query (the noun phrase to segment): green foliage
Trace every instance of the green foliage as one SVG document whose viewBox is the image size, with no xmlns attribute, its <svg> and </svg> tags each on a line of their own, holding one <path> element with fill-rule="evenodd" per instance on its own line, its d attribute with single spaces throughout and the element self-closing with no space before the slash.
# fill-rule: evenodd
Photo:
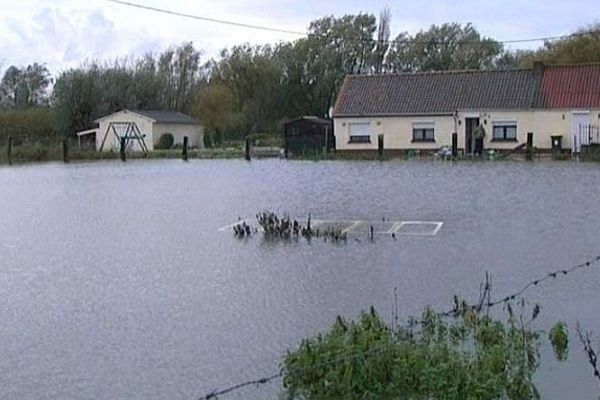
<svg viewBox="0 0 600 400">
<path fill-rule="evenodd" d="M 60 132 L 67 135 L 74 135 L 76 131 L 88 129 L 94 125 L 94 120 L 100 117 L 122 109 L 157 109 L 189 112 L 193 96 L 199 81 L 200 55 L 190 42 L 177 47 L 169 48 L 155 58 L 149 55 L 132 62 L 125 60 L 116 60 L 111 64 L 102 64 L 96 61 L 65 71 L 59 75 L 54 86 L 53 100 L 57 114 L 57 127 Z"/>
<path fill-rule="evenodd" d="M 29 142 L 51 143 L 57 141 L 57 136 L 55 128 L 55 115 L 51 109 L 47 107 L 36 107 L 36 108 L 0 110 L 0 144 L 7 142 L 8 136 L 12 136 L 15 144 Z"/>
<path fill-rule="evenodd" d="M 539 49 L 531 51 L 523 51 L 516 53 L 516 57 L 521 65 L 525 67 L 531 67 L 534 61 L 541 61 L 548 64 L 571 64 L 600 62 L 600 35 L 597 34 L 600 29 L 600 23 L 596 23 L 580 29 L 572 36 L 554 41 L 548 41 Z"/>
<path fill-rule="evenodd" d="M 172 149 L 174 142 L 174 136 L 170 133 L 165 133 L 160 136 L 158 144 L 154 147 L 157 149 L 162 150 Z"/>
<path fill-rule="evenodd" d="M 385 324 L 374 309 L 360 315 L 357 321 L 348 322 L 339 317 L 329 332 L 303 341 L 297 349 L 286 356 L 283 363 L 283 381 L 289 399 L 328 399 L 333 398 L 364 399 L 399 398 L 405 399 L 534 399 L 539 397 L 532 380 L 539 363 L 539 336 L 521 316 L 515 316 L 511 308 L 507 320 L 497 320 L 463 307 L 456 319 L 444 320 L 430 309 L 424 311 L 419 322 L 412 318 L 402 326 L 393 329 Z M 540 308 L 534 308 L 534 318 L 539 314 Z"/>
<path fill-rule="evenodd" d="M 562 322 L 557 322 L 549 332 L 548 336 L 554 352 L 555 356 L 559 361 L 563 361 L 567 359 L 568 355 L 568 328 L 566 324 Z"/>
<path fill-rule="evenodd" d="M 231 133 L 231 129 L 234 124 L 234 95 L 232 90 L 228 87 L 222 84 L 215 83 L 199 88 L 195 95 L 192 107 L 192 114 L 200 119 L 204 126 L 206 136 L 211 135 L 216 145 L 222 143 L 224 133 Z"/>
<path fill-rule="evenodd" d="M 9 108 L 19 109 L 46 105 L 48 100 L 48 90 L 51 83 L 50 73 L 46 67 L 41 64 L 35 63 L 22 68 L 13 65 L 6 70 L 0 84 L 0 105 Z"/>
<path fill-rule="evenodd" d="M 428 30 L 419 32 L 413 36 L 405 32 L 398 34 L 387 58 L 387 70 L 394 72 L 411 71 L 432 71 L 462 69 L 489 69 L 497 66 L 503 54 L 503 48 L 502 44 L 490 38 L 482 37 L 472 24 L 462 25 L 458 23 L 446 23 L 441 25 L 432 25 Z"/>
</svg>

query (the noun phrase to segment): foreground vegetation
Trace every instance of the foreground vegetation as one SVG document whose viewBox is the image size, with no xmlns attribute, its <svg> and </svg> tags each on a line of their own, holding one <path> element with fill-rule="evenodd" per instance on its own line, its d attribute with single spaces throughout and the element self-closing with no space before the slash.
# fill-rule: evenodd
<svg viewBox="0 0 600 400">
<path fill-rule="evenodd" d="M 454 400 L 509 399 L 522 400 L 540 398 L 532 378 L 540 363 L 539 350 L 543 337 L 542 332 L 534 329 L 533 322 L 538 316 L 541 308 L 536 305 L 528 316 L 523 302 L 518 304 L 518 312 L 513 312 L 513 303 L 506 303 L 506 318 L 493 318 L 488 310 L 473 308 L 457 302 L 451 315 L 438 314 L 428 307 L 419 319 L 411 319 L 398 326 L 397 315 L 391 324 L 386 324 L 374 309 L 364 313 L 355 321 L 348 322 L 339 317 L 329 332 L 301 342 L 298 348 L 286 356 L 283 365 L 283 383 L 289 399 L 437 399 Z M 548 338 L 558 360 L 566 360 L 568 340 L 566 325 L 559 323 L 551 330 Z"/>
</svg>

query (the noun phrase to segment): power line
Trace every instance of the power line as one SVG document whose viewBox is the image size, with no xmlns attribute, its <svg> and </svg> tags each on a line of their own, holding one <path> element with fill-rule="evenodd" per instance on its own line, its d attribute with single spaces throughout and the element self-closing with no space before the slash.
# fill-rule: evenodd
<svg viewBox="0 0 600 400">
<path fill-rule="evenodd" d="M 251 29 L 289 34 L 307 36 L 306 32 L 292 30 L 261 25 L 257 25 L 238 22 L 207 17 L 175 11 L 163 8 L 154 7 L 122 0 L 107 0 L 107 1 L 118 4 L 154 12 L 175 16 L 215 23 L 241 27 Z M 489 38 L 485 38 L 481 40 L 469 40 L 454 42 L 460 45 L 480 45 L 488 41 L 503 44 L 512 44 L 542 42 L 552 41 L 584 36 L 600 34 L 600 30 L 589 30 L 591 31 L 579 32 L 570 34 L 519 39 L 497 40 Z M 409 39 L 395 39 L 387 40 L 371 39 L 374 43 L 398 44 L 444 45 L 450 43 L 449 41 L 433 41 Z M 364 40 L 360 38 L 355 40 Z"/>
<path fill-rule="evenodd" d="M 587 268 L 600 262 L 600 254 L 586 261 L 568 268 L 558 270 L 548 273 L 542 277 L 532 280 L 527 283 L 520 289 L 508 295 L 502 297 L 497 300 L 484 302 L 484 298 L 480 299 L 479 304 L 470 305 L 465 308 L 475 311 L 480 311 L 482 305 L 491 308 L 508 303 L 523 295 L 524 293 L 546 281 L 555 279 L 560 276 L 564 276 L 581 269 Z M 311 369 L 329 365 L 333 365 L 343 361 L 348 361 L 357 358 L 370 356 L 380 352 L 391 346 L 390 342 L 366 351 L 344 354 L 338 357 L 314 364 L 309 367 L 299 368 L 288 371 L 291 373 L 302 373 Z M 283 377 L 283 370 L 278 373 L 258 379 L 244 382 L 236 384 L 221 390 L 215 390 L 200 398 L 200 400 L 209 400 L 214 399 L 221 395 L 227 394 L 241 389 L 245 387 L 254 385 L 257 387 L 270 382 L 278 378 Z M 440 318 L 451 317 L 456 317 L 460 315 L 461 311 L 455 307 L 451 310 L 435 314 Z M 428 323 L 425 321 L 418 321 L 417 324 L 423 324 Z"/>
<path fill-rule="evenodd" d="M 259 30 L 298 35 L 305 35 L 305 32 L 296 31 L 271 27 L 256 25 L 244 23 L 213 18 L 179 12 L 173 11 L 166 9 L 149 6 L 120 0 L 107 0 L 107 1 L 118 4 L 150 11 L 176 16 L 209 22 L 223 24 L 240 27 Z"/>
</svg>

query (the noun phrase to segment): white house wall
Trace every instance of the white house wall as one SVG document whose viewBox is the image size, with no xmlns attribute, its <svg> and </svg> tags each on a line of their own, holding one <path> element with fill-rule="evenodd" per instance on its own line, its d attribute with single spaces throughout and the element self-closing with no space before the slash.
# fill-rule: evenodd
<svg viewBox="0 0 600 400">
<path fill-rule="evenodd" d="M 441 116 L 419 116 L 352 118 L 334 118 L 334 131 L 336 138 L 336 149 L 344 151 L 355 150 L 377 150 L 378 134 L 384 134 L 385 149 L 401 149 L 434 150 L 444 146 L 451 146 L 453 133 L 455 129 L 455 123 L 453 116 Z M 486 136 L 484 140 L 484 149 L 509 150 L 527 142 L 527 132 L 533 132 L 533 145 L 540 149 L 551 149 L 551 136 L 563 136 L 562 143 L 563 149 L 569 149 L 572 144 L 572 120 L 573 110 L 492 111 L 480 111 L 464 110 L 458 112 L 458 119 L 460 123 L 456 128 L 458 135 L 458 147 L 463 150 L 465 146 L 465 117 L 479 117 L 486 131 Z M 517 125 L 517 141 L 493 141 L 493 123 L 499 121 L 515 121 Z M 370 143 L 349 143 L 349 123 L 370 123 Z M 413 123 L 433 122 L 436 142 L 413 142 Z M 600 125 L 600 110 L 585 110 L 590 112 L 590 124 Z"/>
<path fill-rule="evenodd" d="M 154 145 L 158 144 L 161 136 L 166 133 L 172 134 L 174 138 L 174 144 L 182 144 L 184 135 L 189 137 L 189 146 L 194 147 L 203 148 L 203 136 L 204 130 L 202 125 L 184 124 L 155 124 L 153 133 L 154 135 L 153 141 Z"/>
<path fill-rule="evenodd" d="M 133 122 L 136 123 L 141 134 L 146 136 L 143 139 L 149 150 L 153 150 L 152 131 L 153 123 L 151 119 L 141 116 L 141 115 L 124 110 L 107 116 L 98 120 L 99 128 L 96 137 L 96 149 L 99 151 L 110 123 L 123 122 L 129 123 Z M 106 152 L 111 151 L 118 151 L 118 148 L 113 147 L 114 141 L 114 135 L 112 131 L 109 131 L 104 144 L 102 151 Z"/>
</svg>

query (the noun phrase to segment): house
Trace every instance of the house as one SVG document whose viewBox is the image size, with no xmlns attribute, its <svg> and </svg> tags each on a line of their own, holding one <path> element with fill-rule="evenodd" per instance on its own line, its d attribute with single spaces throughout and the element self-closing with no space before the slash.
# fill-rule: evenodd
<svg viewBox="0 0 600 400">
<path fill-rule="evenodd" d="M 347 152 L 361 151 L 368 152 L 377 151 L 378 135 L 383 135 L 384 149 L 400 154 L 409 150 L 432 152 L 444 146 L 452 146 L 452 133 L 457 132 L 459 152 L 469 154 L 478 151 L 478 137 L 483 150 L 513 151 L 524 147 L 527 141 L 528 133 L 532 133 L 532 145 L 542 151 L 570 149 L 575 152 L 590 144 L 599 142 L 600 106 L 600 64 L 548 66 L 537 62 L 532 69 L 481 71 L 459 71 L 412 73 L 364 76 L 347 75 L 342 85 L 333 111 L 336 151 Z"/>
<path fill-rule="evenodd" d="M 317 152 L 328 151 L 335 148 L 335 139 L 333 135 L 333 122 L 329 119 L 320 118 L 313 116 L 303 116 L 284 124 L 284 145 L 286 156 L 289 154 L 297 154 L 309 152 L 313 153 Z"/>
<path fill-rule="evenodd" d="M 120 137 L 126 137 L 129 148 L 134 151 L 153 150 L 159 142 L 162 135 L 169 133 L 173 135 L 175 145 L 182 144 L 184 136 L 188 137 L 190 147 L 202 148 L 204 129 L 200 122 L 185 114 L 173 111 L 137 111 L 121 110 L 93 121 L 98 124 L 98 128 L 79 133 L 88 134 L 95 133 L 96 150 L 101 151 L 119 150 L 120 146 Z"/>
</svg>

